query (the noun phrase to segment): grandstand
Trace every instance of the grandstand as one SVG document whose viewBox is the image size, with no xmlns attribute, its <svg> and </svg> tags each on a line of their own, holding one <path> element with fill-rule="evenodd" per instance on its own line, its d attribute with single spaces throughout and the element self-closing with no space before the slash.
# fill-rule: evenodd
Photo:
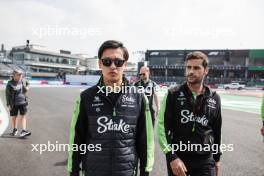
<svg viewBox="0 0 264 176">
<path fill-rule="evenodd" d="M 87 69 L 87 66 L 82 64 L 79 60 L 88 59 L 73 53 L 72 55 L 70 51 L 62 50 L 58 51 L 51 50 L 42 46 L 38 45 L 29 44 L 29 40 L 28 39 L 26 45 L 18 46 L 14 47 L 9 51 L 5 50 L 3 43 L 0 51 L 0 59 L 1 67 L 0 77 L 4 78 L 9 77 L 13 70 L 18 69 L 22 70 L 27 77 L 36 77 L 39 79 L 43 78 L 46 79 L 56 79 L 57 75 L 73 74 L 77 74 L 86 73 Z"/>
<path fill-rule="evenodd" d="M 255 50 L 198 50 L 203 52 L 208 55 L 209 61 L 209 73 L 206 79 L 206 83 L 211 84 L 220 84 L 229 83 L 233 81 L 241 81 L 246 82 L 251 85 L 254 84 L 263 84 L 264 72 L 264 50 L 257 49 Z M 195 50 L 147 50 L 145 58 L 148 63 L 151 71 L 152 79 L 159 83 L 168 82 L 177 82 L 179 83 L 185 81 L 184 74 L 185 67 L 184 64 L 186 55 L 190 52 Z"/>
</svg>

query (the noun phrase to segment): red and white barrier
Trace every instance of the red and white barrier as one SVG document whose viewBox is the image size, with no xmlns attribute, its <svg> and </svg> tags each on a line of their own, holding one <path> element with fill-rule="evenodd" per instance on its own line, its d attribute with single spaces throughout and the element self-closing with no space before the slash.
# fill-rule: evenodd
<svg viewBox="0 0 264 176">
<path fill-rule="evenodd" d="M 35 87 L 35 86 L 39 87 L 44 86 L 42 87 L 49 86 L 47 87 L 54 86 L 71 85 L 87 85 L 96 84 L 96 83 L 99 79 L 99 77 L 97 76 L 95 77 L 86 77 L 86 79 L 78 80 L 78 79 L 76 80 L 72 79 L 67 82 L 64 83 L 63 81 L 56 81 L 40 80 L 29 80 L 29 85 Z M 0 86 L 4 87 L 8 82 L 8 80 L 0 80 Z M 92 78 L 94 79 L 91 79 Z"/>
<path fill-rule="evenodd" d="M 48 81 L 46 80 L 41 80 L 40 83 L 42 85 L 47 85 L 48 83 Z"/>
</svg>

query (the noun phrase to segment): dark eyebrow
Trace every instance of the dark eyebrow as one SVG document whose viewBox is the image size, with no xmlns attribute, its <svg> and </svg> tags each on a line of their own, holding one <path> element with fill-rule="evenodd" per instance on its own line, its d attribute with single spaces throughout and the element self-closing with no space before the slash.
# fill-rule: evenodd
<svg viewBox="0 0 264 176">
<path fill-rule="evenodd" d="M 194 68 L 201 68 L 198 66 L 194 66 Z"/>
</svg>

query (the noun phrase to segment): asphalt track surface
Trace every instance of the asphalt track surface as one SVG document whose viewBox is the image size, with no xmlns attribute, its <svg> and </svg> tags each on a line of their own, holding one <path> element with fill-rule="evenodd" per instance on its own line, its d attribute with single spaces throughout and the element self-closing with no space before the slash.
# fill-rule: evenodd
<svg viewBox="0 0 264 176">
<path fill-rule="evenodd" d="M 48 144 L 49 141 L 54 144 L 59 143 L 64 144 L 68 144 L 70 122 L 75 100 L 80 92 L 80 88 L 31 88 L 29 93 L 30 101 L 28 117 L 28 129 L 32 131 L 32 135 L 26 139 L 6 138 L 0 138 L 0 176 L 45 176 L 49 175 L 56 176 L 63 176 L 67 175 L 66 168 L 66 164 L 67 152 L 46 152 L 40 153 L 32 150 L 33 148 L 31 144 Z M 227 144 L 233 144 L 234 151 L 230 152 L 224 152 L 221 162 L 222 172 L 221 176 L 264 176 L 264 143 L 260 133 L 261 122 L 258 114 L 249 113 L 222 109 L 223 117 L 223 138 L 222 143 Z M 165 158 L 160 149 L 156 140 L 155 162 L 154 169 L 150 175 L 153 176 L 166 176 Z M 11 126 L 7 131 L 11 132 Z M 3 101 L 3 94 L 1 98 Z"/>
</svg>

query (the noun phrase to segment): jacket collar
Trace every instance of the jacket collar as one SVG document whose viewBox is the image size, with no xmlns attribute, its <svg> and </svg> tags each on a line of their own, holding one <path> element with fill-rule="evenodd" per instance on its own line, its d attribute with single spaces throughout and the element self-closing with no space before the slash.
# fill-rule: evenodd
<svg viewBox="0 0 264 176">
<path fill-rule="evenodd" d="M 206 84 L 203 84 L 204 91 L 203 96 L 208 97 L 209 97 L 213 96 L 214 92 L 214 91 L 209 88 Z M 188 94 L 190 96 L 192 96 L 192 93 L 187 84 L 187 82 L 185 82 L 185 83 L 181 85 L 181 90 L 182 90 Z"/>
</svg>

